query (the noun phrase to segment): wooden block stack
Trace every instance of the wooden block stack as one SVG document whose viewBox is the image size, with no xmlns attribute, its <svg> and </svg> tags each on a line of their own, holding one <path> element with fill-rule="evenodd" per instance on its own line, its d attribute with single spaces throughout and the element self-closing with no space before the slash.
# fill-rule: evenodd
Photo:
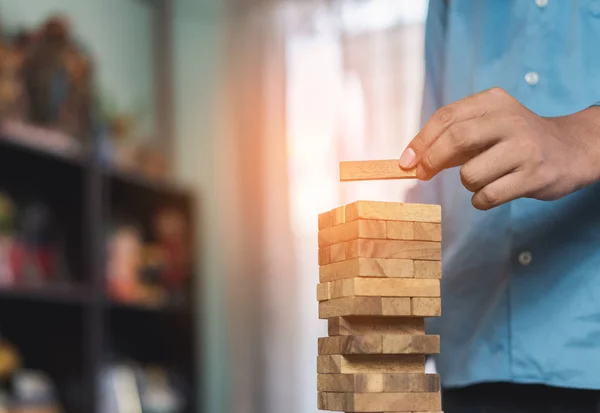
<svg viewBox="0 0 600 413">
<path fill-rule="evenodd" d="M 426 355 L 438 353 L 440 349 L 439 336 L 425 335 L 424 318 L 441 315 L 440 283 L 441 275 L 441 207 L 434 205 L 358 201 L 319 215 L 318 226 L 320 281 L 317 287 L 317 298 L 319 302 L 319 318 L 328 321 L 328 337 L 319 338 L 317 367 L 318 379 L 318 409 L 323 410 L 350 412 L 441 412 L 440 382 L 438 374 L 425 374 Z"/>
</svg>

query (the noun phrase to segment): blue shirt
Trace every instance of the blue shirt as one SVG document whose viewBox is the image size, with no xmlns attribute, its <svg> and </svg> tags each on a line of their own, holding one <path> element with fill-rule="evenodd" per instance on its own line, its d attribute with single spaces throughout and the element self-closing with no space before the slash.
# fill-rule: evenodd
<svg viewBox="0 0 600 413">
<path fill-rule="evenodd" d="M 428 320 L 428 333 L 441 334 L 441 354 L 436 357 L 436 365 L 444 386 L 451 387 L 489 381 L 505 381 L 600 389 L 600 185 L 594 185 L 557 201 L 546 202 L 529 199 L 520 199 L 486 212 L 472 208 L 470 194 L 460 183 L 458 167 L 444 171 L 431 181 L 419 183 L 408 195 L 407 202 L 437 203 L 442 206 L 443 241 L 442 316 Z M 533 0 L 433 0 L 430 4 L 426 28 L 426 81 L 423 105 L 423 123 L 439 107 L 494 86 L 502 87 L 529 109 L 542 116 L 567 115 L 600 102 L 600 0 L 549 0 L 547 4 Z"/>
</svg>

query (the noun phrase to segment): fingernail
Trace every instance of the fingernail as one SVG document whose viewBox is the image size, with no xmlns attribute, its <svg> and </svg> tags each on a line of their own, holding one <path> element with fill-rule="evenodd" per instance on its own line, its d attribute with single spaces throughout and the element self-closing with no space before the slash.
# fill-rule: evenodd
<svg viewBox="0 0 600 413">
<path fill-rule="evenodd" d="M 402 154 L 399 161 L 400 167 L 404 169 L 411 169 L 413 166 L 414 161 L 416 157 L 415 151 L 411 148 L 407 148 Z"/>
</svg>

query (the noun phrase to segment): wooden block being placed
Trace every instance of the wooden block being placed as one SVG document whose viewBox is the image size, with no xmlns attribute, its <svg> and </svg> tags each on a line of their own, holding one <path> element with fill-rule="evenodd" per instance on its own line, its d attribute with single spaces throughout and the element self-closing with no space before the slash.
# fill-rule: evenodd
<svg viewBox="0 0 600 413">
<path fill-rule="evenodd" d="M 442 279 L 442 266 L 441 261 L 414 261 L 414 278 L 425 278 Z"/>
<path fill-rule="evenodd" d="M 321 355 L 317 356 L 317 373 L 328 374 L 363 373 L 425 373 L 425 355 L 416 354 L 388 355 L 378 355 Z"/>
<path fill-rule="evenodd" d="M 441 260 L 441 242 L 421 241 L 393 240 L 361 239 L 349 241 L 342 244 L 333 244 L 331 248 L 338 245 L 345 245 L 345 259 L 360 258 L 384 258 L 403 259 L 426 260 Z"/>
<path fill-rule="evenodd" d="M 325 247 L 323 248 L 319 248 L 318 253 L 318 264 L 321 266 L 326 265 L 331 263 L 330 247 Z"/>
<path fill-rule="evenodd" d="M 386 239 L 386 221 L 376 220 L 356 220 L 351 222 L 332 227 L 327 228 L 319 231 L 318 236 L 318 245 L 321 247 L 361 238 L 370 239 Z"/>
<path fill-rule="evenodd" d="M 320 392 L 318 395 L 318 408 L 324 410 L 352 412 L 404 412 L 425 411 L 441 410 L 441 392 L 417 392 L 395 393 L 332 393 Z"/>
<path fill-rule="evenodd" d="M 331 227 L 331 222 L 330 218 L 331 214 L 331 211 L 327 211 L 318 215 L 318 229 L 320 230 Z"/>
<path fill-rule="evenodd" d="M 386 221 L 386 239 L 405 240 L 415 240 L 415 227 L 416 223 L 412 222 L 394 221 Z"/>
<path fill-rule="evenodd" d="M 389 160 L 377 160 L 355 161 L 348 161 L 340 162 L 339 168 L 340 178 L 341 182 L 352 181 L 378 180 L 401 179 L 416 179 L 416 168 L 409 170 L 404 170 L 400 168 L 398 159 L 391 159 Z"/>
<path fill-rule="evenodd" d="M 413 260 L 405 259 L 366 258 L 365 258 L 355 258 L 319 267 L 319 274 L 320 282 L 325 282 L 348 278 L 359 277 L 377 277 L 410 278 L 414 277 L 414 264 Z"/>
<path fill-rule="evenodd" d="M 322 284 L 329 284 L 329 287 L 321 287 L 330 295 L 326 296 L 322 296 L 322 300 L 345 297 L 360 296 L 387 297 L 440 297 L 440 280 L 434 279 L 395 278 L 349 278 Z"/>
<path fill-rule="evenodd" d="M 411 298 L 411 312 L 413 316 L 434 317 L 441 316 L 441 298 Z"/>
<path fill-rule="evenodd" d="M 439 336 L 431 335 L 371 335 L 361 336 L 344 336 L 322 337 L 318 339 L 318 354 L 322 355 L 333 354 L 351 355 L 356 354 L 437 354 L 440 347 Z"/>
<path fill-rule="evenodd" d="M 385 334 L 389 335 L 396 334 L 402 335 L 407 334 L 425 334 L 424 318 L 412 317 L 394 317 L 372 316 L 350 316 L 348 317 L 333 317 L 328 319 L 328 336 L 335 336 L 359 335 L 378 334 Z"/>
<path fill-rule="evenodd" d="M 330 213 L 330 225 L 333 226 L 340 225 L 344 223 L 345 223 L 345 206 L 340 206 L 340 207 L 333 209 Z"/>
<path fill-rule="evenodd" d="M 317 374 L 317 391 L 322 392 L 368 393 L 389 392 L 439 392 L 441 388 L 440 383 L 440 378 L 438 374 L 402 373 L 387 373 L 383 374 L 379 373 L 371 374 Z"/>
<path fill-rule="evenodd" d="M 341 316 L 411 316 L 411 298 L 403 297 L 395 297 L 391 298 L 385 297 L 344 297 L 319 302 L 319 318 L 324 319 Z"/>
<path fill-rule="evenodd" d="M 430 204 L 418 204 L 374 201 L 357 201 L 345 206 L 345 220 L 348 222 L 358 219 L 371 219 L 397 221 L 416 222 L 426 222 L 441 223 L 441 206 Z"/>
<path fill-rule="evenodd" d="M 442 233 L 441 224 L 435 223 L 418 222 L 414 224 L 414 240 L 433 241 L 441 241 L 442 237 Z"/>
</svg>

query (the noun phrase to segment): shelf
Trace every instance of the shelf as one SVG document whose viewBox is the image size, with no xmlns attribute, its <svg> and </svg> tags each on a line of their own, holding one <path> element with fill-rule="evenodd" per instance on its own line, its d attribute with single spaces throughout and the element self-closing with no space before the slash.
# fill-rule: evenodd
<svg viewBox="0 0 600 413">
<path fill-rule="evenodd" d="M 154 314 L 165 313 L 188 313 L 189 307 L 183 304 L 173 304 L 169 303 L 162 305 L 147 305 L 140 303 L 135 303 L 121 302 L 112 300 L 108 300 L 107 305 L 109 309 L 117 311 L 123 311 Z"/>
<path fill-rule="evenodd" d="M 79 286 L 52 286 L 30 287 L 17 286 L 15 287 L 4 287 L 0 288 L 0 302 L 7 301 L 23 301 L 39 303 L 47 303 L 71 305 L 82 305 L 90 300 L 90 296 L 89 292 L 86 288 Z"/>
<path fill-rule="evenodd" d="M 15 149 L 33 156 L 37 156 L 67 164 L 78 166 L 83 166 L 85 163 L 81 148 L 75 142 L 67 143 L 58 143 L 54 145 L 50 143 L 44 144 L 39 143 L 46 138 L 50 142 L 54 141 L 58 142 L 69 138 L 65 136 L 48 130 L 24 124 L 4 122 L 0 126 L 0 145 L 6 148 Z"/>
</svg>

